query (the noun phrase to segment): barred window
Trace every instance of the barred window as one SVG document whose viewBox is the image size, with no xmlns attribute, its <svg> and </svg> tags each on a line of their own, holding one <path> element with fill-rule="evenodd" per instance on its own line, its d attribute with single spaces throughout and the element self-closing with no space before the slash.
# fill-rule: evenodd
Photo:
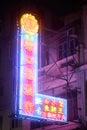
<svg viewBox="0 0 87 130">
<path fill-rule="evenodd" d="M 60 60 L 67 57 L 75 54 L 76 53 L 76 49 L 78 45 L 78 41 L 77 38 L 71 37 L 68 38 L 67 36 L 66 40 L 64 37 L 60 39 L 60 42 L 58 48 L 58 60 Z"/>
</svg>

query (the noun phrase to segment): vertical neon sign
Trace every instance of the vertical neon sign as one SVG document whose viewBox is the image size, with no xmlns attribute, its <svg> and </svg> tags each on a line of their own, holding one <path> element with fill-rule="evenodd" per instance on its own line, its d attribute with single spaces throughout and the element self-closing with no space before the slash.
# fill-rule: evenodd
<svg viewBox="0 0 87 130">
<path fill-rule="evenodd" d="M 23 14 L 20 21 L 21 25 L 20 30 L 20 42 L 18 42 L 19 53 L 20 53 L 17 58 L 19 63 L 18 66 L 19 66 L 17 74 L 19 84 L 18 87 L 18 101 L 19 99 L 18 106 L 18 115 L 23 117 L 25 116 L 30 117 L 41 118 L 65 122 L 67 121 L 67 102 L 65 99 L 52 97 L 53 96 L 48 96 L 41 94 L 39 94 L 37 90 L 38 90 L 38 32 L 39 26 L 38 22 L 34 16 L 30 14 Z"/>
<path fill-rule="evenodd" d="M 38 34 L 38 23 L 34 16 L 33 16 L 30 14 L 24 14 L 21 18 L 20 22 L 21 24 L 21 39 L 20 44 L 21 42 L 20 47 L 20 77 L 19 75 L 20 79 L 20 91 L 19 96 L 20 94 L 19 106 L 20 114 L 24 114 L 25 115 L 30 114 L 28 115 L 33 115 L 34 111 L 34 106 L 35 108 L 34 104 L 35 100 L 34 102 L 35 97 L 34 97 L 36 92 L 35 88 L 37 88 L 37 80 L 38 74 L 37 76 L 38 64 L 37 54 L 38 52 L 37 48 Z"/>
</svg>

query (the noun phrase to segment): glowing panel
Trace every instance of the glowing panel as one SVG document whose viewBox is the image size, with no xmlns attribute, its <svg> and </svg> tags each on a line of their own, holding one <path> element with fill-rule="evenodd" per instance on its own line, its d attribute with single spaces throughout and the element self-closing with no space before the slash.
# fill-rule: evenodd
<svg viewBox="0 0 87 130">
<path fill-rule="evenodd" d="M 38 118 L 42 118 L 56 121 L 65 122 L 67 121 L 67 103 L 65 99 L 53 97 L 52 96 L 48 96 L 40 94 L 37 94 L 35 100 L 35 114 Z"/>
<path fill-rule="evenodd" d="M 39 26 L 38 22 L 35 17 L 30 14 L 25 14 L 21 17 L 20 24 L 21 24 L 20 31 L 19 30 L 20 37 L 17 44 L 17 67 L 18 65 L 17 74 L 17 82 L 18 91 L 17 96 L 18 94 L 18 103 L 16 100 L 16 105 L 19 107 L 16 107 L 17 111 L 17 115 L 21 116 L 22 117 L 31 117 L 47 119 L 52 120 L 64 122 L 68 121 L 67 120 L 67 102 L 65 99 L 57 98 L 40 94 L 39 94 L 37 90 L 38 90 L 38 32 Z"/>
</svg>

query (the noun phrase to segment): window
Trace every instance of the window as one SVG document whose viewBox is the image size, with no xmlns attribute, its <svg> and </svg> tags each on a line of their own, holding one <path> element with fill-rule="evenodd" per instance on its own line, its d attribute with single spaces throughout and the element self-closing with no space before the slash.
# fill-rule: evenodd
<svg viewBox="0 0 87 130">
<path fill-rule="evenodd" d="M 69 35 L 75 33 L 75 29 L 74 28 L 70 28 L 67 32 Z"/>
<path fill-rule="evenodd" d="M 59 43 L 58 56 L 58 60 L 60 60 L 68 56 L 68 47 L 67 36 L 65 35 L 63 36 L 59 39 Z"/>
<path fill-rule="evenodd" d="M 68 47 L 67 42 L 65 42 L 59 45 L 59 48 L 58 51 L 59 49 L 58 54 L 59 55 L 58 60 L 60 60 L 68 56 Z"/>
<path fill-rule="evenodd" d="M 64 45 L 64 49 L 63 54 L 64 58 L 67 57 L 68 53 L 67 41 L 66 43 L 65 41 Z"/>
<path fill-rule="evenodd" d="M 58 53 L 58 60 L 60 60 L 67 57 L 68 56 L 74 55 L 76 52 L 76 47 L 78 46 L 78 42 L 77 38 L 73 37 L 69 37 L 69 38 L 65 36 L 61 36 L 63 37 L 59 40 Z"/>
<path fill-rule="evenodd" d="M 0 130 L 2 130 L 3 124 L 3 118 L 4 117 L 0 116 Z"/>
<path fill-rule="evenodd" d="M 70 43 L 70 55 L 73 55 L 75 51 L 74 46 L 74 40 L 71 40 Z"/>
<path fill-rule="evenodd" d="M 50 64 L 49 63 L 49 53 L 50 52 L 46 51 L 46 65 Z"/>
<path fill-rule="evenodd" d="M 62 59 L 63 48 L 61 44 L 59 47 L 59 59 L 58 57 L 59 60 Z"/>
<path fill-rule="evenodd" d="M 78 42 L 77 39 L 73 38 L 71 38 L 70 41 L 69 46 L 70 46 L 69 50 L 70 49 L 69 55 L 72 55 L 76 53 L 76 47 L 78 46 Z"/>
<path fill-rule="evenodd" d="M 41 67 L 42 67 L 49 64 L 49 54 L 48 54 L 48 50 L 46 46 L 42 46 L 42 48 L 41 48 Z M 40 61 L 40 59 L 39 60 Z M 39 55 L 40 56 L 40 55 Z M 40 58 L 40 57 L 39 57 Z"/>
</svg>

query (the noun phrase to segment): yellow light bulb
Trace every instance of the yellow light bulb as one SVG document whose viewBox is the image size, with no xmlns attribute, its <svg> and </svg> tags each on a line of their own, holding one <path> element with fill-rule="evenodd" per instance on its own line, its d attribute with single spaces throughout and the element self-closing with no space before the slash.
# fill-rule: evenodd
<svg viewBox="0 0 87 130">
<path fill-rule="evenodd" d="M 39 28 L 38 22 L 35 17 L 35 16 L 32 15 L 27 13 L 28 14 L 23 14 L 20 20 L 21 28 L 22 26 L 23 31 L 29 35 L 33 35 L 37 33 Z"/>
</svg>

